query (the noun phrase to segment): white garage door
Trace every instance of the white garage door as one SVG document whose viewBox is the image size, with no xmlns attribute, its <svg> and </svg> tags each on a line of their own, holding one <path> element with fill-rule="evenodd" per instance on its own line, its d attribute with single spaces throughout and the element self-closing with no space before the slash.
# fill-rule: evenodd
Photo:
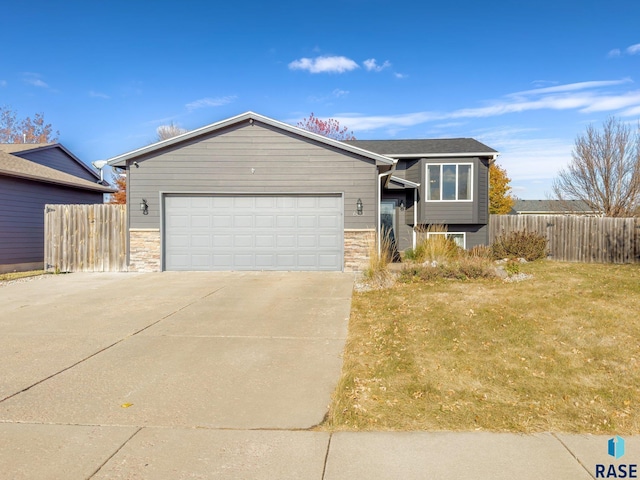
<svg viewBox="0 0 640 480">
<path fill-rule="evenodd" d="M 341 196 L 308 196 L 304 195 L 270 196 L 233 196 L 167 195 L 165 199 L 165 232 L 164 261 L 166 270 L 184 270 L 188 271 L 211 270 L 341 270 L 343 255 L 343 209 Z"/>
</svg>

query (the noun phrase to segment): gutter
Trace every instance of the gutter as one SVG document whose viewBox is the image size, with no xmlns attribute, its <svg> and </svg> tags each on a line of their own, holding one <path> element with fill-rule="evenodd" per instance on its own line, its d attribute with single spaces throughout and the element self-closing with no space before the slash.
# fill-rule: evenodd
<svg viewBox="0 0 640 480">
<path fill-rule="evenodd" d="M 453 158 L 476 157 L 489 157 L 493 162 L 501 154 L 498 152 L 459 152 L 457 153 L 438 153 L 404 154 L 383 154 L 386 156 L 398 159 L 421 158 Z"/>
</svg>

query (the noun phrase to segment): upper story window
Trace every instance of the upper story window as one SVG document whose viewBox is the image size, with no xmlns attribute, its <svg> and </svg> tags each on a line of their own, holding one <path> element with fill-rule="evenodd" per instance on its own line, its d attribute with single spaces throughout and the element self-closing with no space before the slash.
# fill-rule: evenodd
<svg viewBox="0 0 640 480">
<path fill-rule="evenodd" d="M 472 173 L 473 165 L 469 163 L 461 164 L 427 164 L 427 201 L 472 201 L 472 181 L 473 177 Z"/>
</svg>

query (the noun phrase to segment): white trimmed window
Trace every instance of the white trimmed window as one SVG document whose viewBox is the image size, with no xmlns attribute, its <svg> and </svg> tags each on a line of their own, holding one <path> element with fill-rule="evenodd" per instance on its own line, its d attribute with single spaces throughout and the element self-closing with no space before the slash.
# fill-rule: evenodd
<svg viewBox="0 0 640 480">
<path fill-rule="evenodd" d="M 461 163 L 459 164 L 428 164 L 426 175 L 427 192 L 426 201 L 472 201 L 473 163 Z"/>
<path fill-rule="evenodd" d="M 443 235 L 447 238 L 452 238 L 457 245 L 462 248 L 466 248 L 466 232 L 427 232 L 427 238 L 436 235 Z"/>
</svg>

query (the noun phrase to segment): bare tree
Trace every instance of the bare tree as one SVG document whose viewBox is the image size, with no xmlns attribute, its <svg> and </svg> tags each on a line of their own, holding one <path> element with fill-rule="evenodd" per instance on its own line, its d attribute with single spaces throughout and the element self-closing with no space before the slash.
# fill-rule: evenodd
<svg viewBox="0 0 640 480">
<path fill-rule="evenodd" d="M 158 127 L 156 131 L 157 135 L 156 141 L 161 141 L 169 139 L 187 132 L 187 130 L 180 127 L 172 122 L 167 125 L 162 125 Z"/>
<path fill-rule="evenodd" d="M 634 216 L 640 206 L 640 125 L 635 129 L 621 122 L 614 117 L 610 117 L 603 123 L 602 130 L 598 130 L 592 125 L 588 126 L 584 135 L 577 136 L 570 164 L 560 171 L 552 186 L 553 195 L 559 200 L 583 200 L 592 210 L 602 212 L 605 216 L 614 217 Z"/>
</svg>

